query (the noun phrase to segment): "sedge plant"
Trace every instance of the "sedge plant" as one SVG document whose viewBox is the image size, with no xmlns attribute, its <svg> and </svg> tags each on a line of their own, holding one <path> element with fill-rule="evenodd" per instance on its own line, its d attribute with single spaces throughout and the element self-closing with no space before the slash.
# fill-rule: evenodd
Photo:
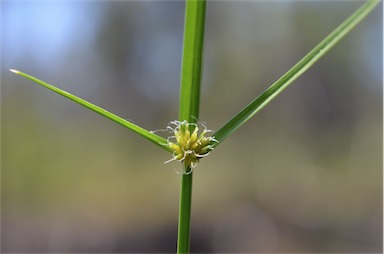
<svg viewBox="0 0 384 254">
<path fill-rule="evenodd" d="M 121 125 L 146 139 L 172 155 L 170 161 L 179 161 L 181 165 L 180 174 L 181 178 L 179 212 L 177 248 L 177 253 L 189 253 L 190 245 L 190 225 L 193 169 L 202 158 L 206 156 L 242 125 L 249 120 L 258 112 L 324 55 L 360 22 L 379 4 L 380 0 L 370 0 L 366 2 L 325 38 L 297 63 L 274 83 L 214 133 L 210 134 L 205 126 L 197 124 L 199 117 L 200 83 L 202 74 L 203 52 L 206 0 L 186 0 L 185 15 L 183 48 L 179 104 L 179 115 L 178 120 L 173 120 L 167 128 L 171 134 L 166 138 L 162 137 L 87 101 L 23 72 L 11 68 L 11 71 L 69 99 Z"/>
</svg>

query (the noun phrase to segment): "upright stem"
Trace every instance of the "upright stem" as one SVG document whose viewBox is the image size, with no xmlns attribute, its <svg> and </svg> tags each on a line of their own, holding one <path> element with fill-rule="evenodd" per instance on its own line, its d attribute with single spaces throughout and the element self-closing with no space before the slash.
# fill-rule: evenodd
<svg viewBox="0 0 384 254">
<path fill-rule="evenodd" d="M 180 95 L 179 121 L 187 120 L 189 122 L 196 122 L 199 116 L 200 85 L 202 66 L 202 59 L 204 35 L 205 14 L 206 0 L 187 0 L 186 3 L 185 15 L 184 34 L 183 56 L 182 61 Z"/>
<path fill-rule="evenodd" d="M 189 253 L 190 247 L 190 227 L 191 209 L 192 187 L 192 173 L 188 174 L 181 174 L 181 186 L 180 195 L 179 214 L 178 237 L 177 253 Z M 186 173 L 192 169 L 186 167 L 183 163 L 183 169 Z"/>
<path fill-rule="evenodd" d="M 202 62 L 205 18 L 206 0 L 187 0 L 185 11 L 184 37 L 180 94 L 180 104 L 179 121 L 186 120 L 191 123 L 196 122 L 199 116 L 200 86 L 202 67 Z M 179 215 L 178 234 L 177 253 L 189 253 L 190 245 L 190 226 L 191 210 L 192 188 L 192 175 L 191 168 L 187 165 L 183 165 L 183 171 L 188 174 L 181 174 L 181 183 L 180 198 Z"/>
</svg>

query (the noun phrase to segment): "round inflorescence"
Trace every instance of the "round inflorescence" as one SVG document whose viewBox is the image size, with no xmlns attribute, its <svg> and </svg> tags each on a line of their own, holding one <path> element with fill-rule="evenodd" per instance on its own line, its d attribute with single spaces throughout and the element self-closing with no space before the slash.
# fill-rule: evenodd
<svg viewBox="0 0 384 254">
<path fill-rule="evenodd" d="M 171 131 L 174 135 L 167 139 L 168 146 L 172 148 L 173 152 L 173 158 L 165 163 L 172 161 L 179 161 L 184 163 L 184 169 L 189 171 L 182 173 L 190 173 L 192 169 L 196 166 L 200 159 L 208 155 L 213 149 L 213 144 L 218 142 L 214 137 L 204 136 L 210 131 L 203 125 L 201 125 L 205 128 L 203 130 L 199 135 L 199 126 L 194 123 L 189 123 L 186 121 L 172 121 L 167 129 Z"/>
</svg>

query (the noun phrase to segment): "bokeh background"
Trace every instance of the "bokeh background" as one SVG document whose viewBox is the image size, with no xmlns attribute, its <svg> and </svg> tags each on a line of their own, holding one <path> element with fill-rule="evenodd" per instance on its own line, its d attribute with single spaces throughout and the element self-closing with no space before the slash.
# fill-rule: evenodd
<svg viewBox="0 0 384 254">
<path fill-rule="evenodd" d="M 178 163 L 163 164 L 171 155 L 120 126 L 8 71 L 11 67 L 26 72 L 101 106 L 149 130 L 163 129 L 178 116 L 178 93 L 183 34 L 184 2 L 178 1 L 6 1 L 1 2 L 1 167 L 1 247 L 3 253 L 86 253 L 176 252 L 179 186 Z M 313 67 L 200 163 L 194 173 L 191 248 L 193 252 L 220 253 L 373 253 L 382 251 L 382 158 L 383 154 L 382 61 L 382 4 Z M 213 1 L 207 3 L 205 50 L 201 100 L 201 120 L 211 129 L 216 130 L 277 79 L 363 3 L 355 1 Z"/>
</svg>

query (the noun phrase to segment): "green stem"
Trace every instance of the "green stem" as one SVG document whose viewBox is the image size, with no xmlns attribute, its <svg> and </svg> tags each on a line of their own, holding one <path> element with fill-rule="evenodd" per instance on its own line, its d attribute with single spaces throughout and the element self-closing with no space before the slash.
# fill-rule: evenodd
<svg viewBox="0 0 384 254">
<path fill-rule="evenodd" d="M 177 253 L 189 253 L 190 245 L 190 227 L 191 209 L 192 187 L 192 181 L 193 177 L 189 167 L 186 167 L 183 163 L 183 169 L 186 172 L 190 172 L 189 174 L 181 174 L 181 189 L 180 194 L 179 213 L 178 236 Z"/>
<path fill-rule="evenodd" d="M 200 86 L 202 67 L 204 32 L 206 0 L 187 0 L 186 3 L 185 13 L 184 36 L 182 67 L 180 93 L 180 104 L 179 121 L 186 120 L 191 123 L 196 122 L 199 116 Z M 181 183 L 179 213 L 177 253 L 189 253 L 190 245 L 190 225 L 191 211 L 192 189 L 192 174 L 190 167 L 183 164 L 183 172 L 181 175 Z"/>
<path fill-rule="evenodd" d="M 197 122 L 199 115 L 200 87 L 202 64 L 204 34 L 205 14 L 206 0 L 187 0 L 185 13 L 184 36 L 183 54 L 182 65 L 180 99 L 180 108 L 179 117 L 180 121 L 186 120 L 189 122 Z"/>
</svg>

